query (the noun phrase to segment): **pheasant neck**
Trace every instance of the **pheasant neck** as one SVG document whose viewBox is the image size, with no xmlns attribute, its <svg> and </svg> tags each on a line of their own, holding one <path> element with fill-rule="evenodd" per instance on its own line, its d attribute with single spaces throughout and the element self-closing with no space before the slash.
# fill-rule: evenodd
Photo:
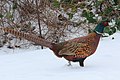
<svg viewBox="0 0 120 80">
<path fill-rule="evenodd" d="M 100 35 L 103 33 L 104 29 L 105 26 L 101 23 L 99 23 L 94 30 L 95 32 L 96 33 Z"/>
</svg>

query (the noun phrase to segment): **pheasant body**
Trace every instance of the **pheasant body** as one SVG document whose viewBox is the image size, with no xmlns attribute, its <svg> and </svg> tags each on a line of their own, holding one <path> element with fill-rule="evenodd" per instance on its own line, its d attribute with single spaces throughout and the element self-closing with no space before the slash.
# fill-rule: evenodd
<svg viewBox="0 0 120 80">
<path fill-rule="evenodd" d="M 23 32 L 19 32 L 9 28 L 0 28 L 2 30 L 5 32 L 6 32 L 10 33 L 18 37 L 24 38 L 30 41 L 34 42 L 38 44 L 49 48 L 54 52 L 57 57 L 64 57 L 66 60 L 75 62 L 79 62 L 80 66 L 84 67 L 82 66 L 84 66 L 84 61 L 87 57 L 91 55 L 96 51 L 101 35 L 102 32 L 103 34 L 104 27 L 108 25 L 108 22 L 102 22 L 98 24 L 94 30 L 94 32 L 89 34 L 86 36 L 81 37 L 70 40 L 63 42 L 57 44 L 53 43 L 50 42 L 45 40 L 46 39 L 39 38 L 38 36 L 24 33 Z"/>
<path fill-rule="evenodd" d="M 87 36 L 82 37 L 73 39 L 65 42 L 59 43 L 52 46 L 54 47 L 50 49 L 53 50 L 54 53 L 59 57 L 64 57 L 66 60 L 76 62 L 81 62 L 81 59 L 84 59 L 91 55 L 95 52 L 99 42 L 100 38 L 101 35 L 97 35 L 96 33 L 92 33 Z"/>
</svg>

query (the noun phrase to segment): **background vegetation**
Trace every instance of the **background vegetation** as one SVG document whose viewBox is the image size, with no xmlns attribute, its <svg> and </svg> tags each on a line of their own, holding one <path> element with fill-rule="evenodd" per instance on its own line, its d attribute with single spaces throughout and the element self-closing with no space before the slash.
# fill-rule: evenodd
<svg viewBox="0 0 120 80">
<path fill-rule="evenodd" d="M 111 26 L 113 27 L 106 28 L 104 32 L 108 34 L 108 36 L 113 34 L 114 33 L 118 30 L 120 30 L 120 0 L 0 0 L 0 27 L 10 27 L 15 29 L 19 31 L 28 32 L 26 33 L 32 34 L 30 33 L 37 35 L 42 38 L 46 39 L 49 41 L 56 43 L 64 41 L 71 38 L 71 34 L 73 39 L 74 35 L 73 37 L 74 34 L 76 38 L 77 37 L 84 34 L 84 35 L 87 34 L 93 30 L 94 26 L 103 20 L 107 20 L 111 21 Z M 14 37 L 6 33 L 4 35 L 1 30 L 0 33 L 0 45 L 1 47 L 6 44 L 10 45 L 8 46 L 9 48 L 14 41 L 14 47 L 21 47 L 15 44 L 19 43 L 18 42 L 26 45 L 26 42 L 21 39 L 18 40 Z"/>
</svg>

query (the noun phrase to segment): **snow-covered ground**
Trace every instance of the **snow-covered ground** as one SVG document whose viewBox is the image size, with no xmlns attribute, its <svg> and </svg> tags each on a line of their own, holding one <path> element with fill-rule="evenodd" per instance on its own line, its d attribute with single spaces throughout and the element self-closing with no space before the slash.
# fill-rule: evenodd
<svg viewBox="0 0 120 80">
<path fill-rule="evenodd" d="M 66 60 L 62 58 L 62 59 L 56 57 L 51 50 L 47 49 L 41 50 L 35 50 L 30 49 L 24 50 L 26 49 L 17 49 L 13 50 L 4 48 L 0 48 L 0 80 L 119 80 L 120 78 L 120 38 L 120 32 L 118 32 L 111 36 L 106 38 L 102 38 L 99 45 L 97 50 L 94 55 L 91 56 L 86 59 L 84 68 L 80 67 L 79 67 L 78 63 L 72 63 L 72 66 L 67 67 L 67 62 Z M 115 39 L 110 39 L 114 36 Z"/>
</svg>

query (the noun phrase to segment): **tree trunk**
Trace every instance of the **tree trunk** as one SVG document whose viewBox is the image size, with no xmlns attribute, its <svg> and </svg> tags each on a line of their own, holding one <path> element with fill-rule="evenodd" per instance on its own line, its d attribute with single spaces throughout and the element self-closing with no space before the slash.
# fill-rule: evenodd
<svg viewBox="0 0 120 80">
<path fill-rule="evenodd" d="M 39 35 L 41 39 L 42 37 L 41 27 L 40 20 L 40 16 L 38 4 L 38 0 L 36 0 L 36 5 L 37 15 L 38 19 L 37 17 L 38 21 L 39 31 Z M 43 46 L 41 46 L 41 49 L 43 49 Z"/>
</svg>

